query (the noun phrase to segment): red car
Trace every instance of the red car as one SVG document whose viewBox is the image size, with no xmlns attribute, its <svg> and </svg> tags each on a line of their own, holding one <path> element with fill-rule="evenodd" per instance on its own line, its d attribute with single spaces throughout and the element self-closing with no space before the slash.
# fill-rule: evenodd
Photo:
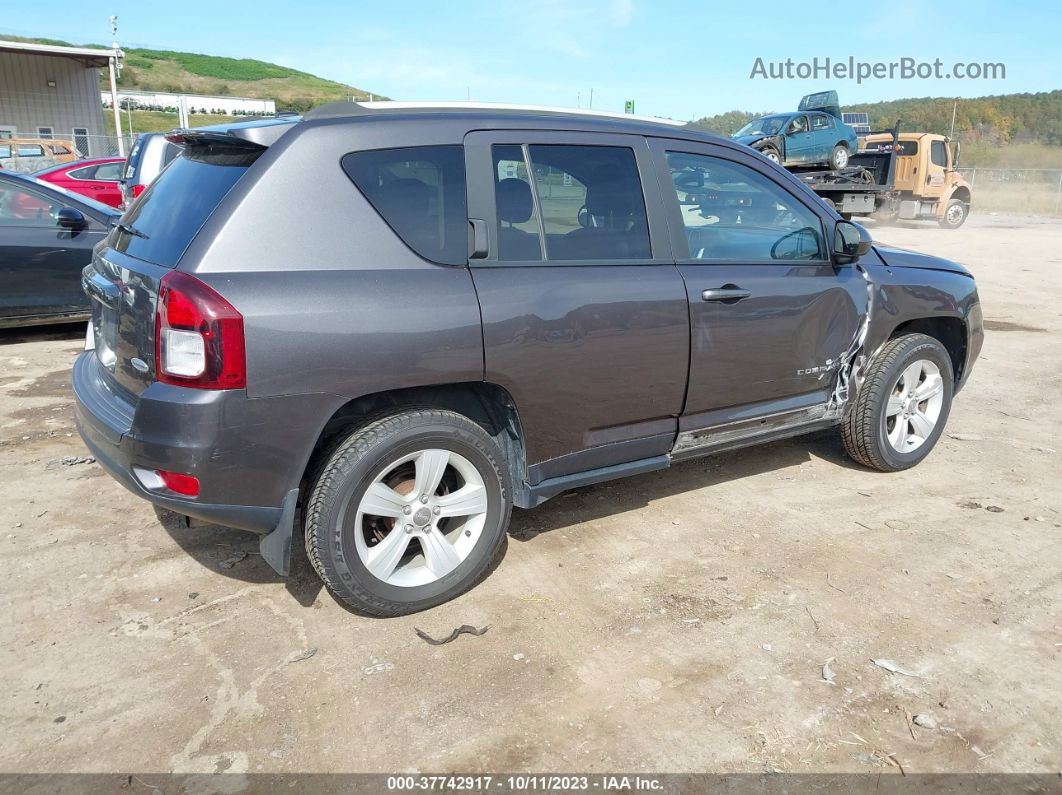
<svg viewBox="0 0 1062 795">
<path fill-rule="evenodd" d="M 32 173 L 33 177 L 53 184 L 72 192 L 87 196 L 100 202 L 118 208 L 122 200 L 119 180 L 125 160 L 121 158 L 95 158 L 60 164 Z"/>
</svg>

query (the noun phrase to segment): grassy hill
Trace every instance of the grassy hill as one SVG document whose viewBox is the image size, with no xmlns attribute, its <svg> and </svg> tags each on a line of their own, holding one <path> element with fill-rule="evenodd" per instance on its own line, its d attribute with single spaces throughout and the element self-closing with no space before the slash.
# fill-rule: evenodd
<svg viewBox="0 0 1062 795">
<path fill-rule="evenodd" d="M 302 111 L 319 104 L 353 97 L 369 97 L 369 91 L 268 62 L 251 59 L 239 59 L 175 51 L 129 48 L 125 50 L 125 63 L 119 83 L 120 88 L 130 90 L 254 97 L 276 100 L 278 110 Z M 10 39 L 65 46 L 75 46 L 67 42 L 53 39 L 5 37 Z M 103 74 L 100 79 L 104 89 L 108 88 L 107 75 Z M 90 44 L 77 46 L 101 46 Z"/>
</svg>

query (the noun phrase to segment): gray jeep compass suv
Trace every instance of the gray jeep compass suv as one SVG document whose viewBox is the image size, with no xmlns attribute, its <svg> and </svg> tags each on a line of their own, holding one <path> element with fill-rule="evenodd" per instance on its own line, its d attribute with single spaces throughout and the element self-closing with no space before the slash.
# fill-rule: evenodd
<svg viewBox="0 0 1062 795">
<path fill-rule="evenodd" d="M 685 459 L 837 425 L 853 458 L 881 471 L 916 465 L 934 446 L 982 344 L 982 322 L 974 279 L 963 267 L 947 260 L 875 246 L 863 228 L 843 220 L 788 172 L 740 144 L 659 121 L 526 109 L 337 104 L 296 117 L 174 132 L 169 138 L 183 150 L 98 247 L 82 281 L 94 308 L 88 343 L 72 373 L 81 436 L 101 464 L 136 495 L 184 515 L 258 533 L 264 558 L 286 574 L 298 526 L 313 567 L 337 597 L 362 612 L 392 616 L 435 606 L 476 584 L 500 555 L 512 507 L 531 508 L 567 489 L 661 468 Z"/>
</svg>

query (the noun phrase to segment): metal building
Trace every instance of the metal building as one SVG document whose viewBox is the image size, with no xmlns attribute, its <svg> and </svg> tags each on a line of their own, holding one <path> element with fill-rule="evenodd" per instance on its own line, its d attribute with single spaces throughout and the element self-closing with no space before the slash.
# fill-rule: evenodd
<svg viewBox="0 0 1062 795">
<path fill-rule="evenodd" d="M 101 156 L 111 154 L 111 145 L 103 127 L 103 111 L 100 99 L 100 69 L 107 69 L 112 50 L 58 46 L 0 40 L 0 137 L 43 137 L 71 139 L 85 156 Z"/>
</svg>

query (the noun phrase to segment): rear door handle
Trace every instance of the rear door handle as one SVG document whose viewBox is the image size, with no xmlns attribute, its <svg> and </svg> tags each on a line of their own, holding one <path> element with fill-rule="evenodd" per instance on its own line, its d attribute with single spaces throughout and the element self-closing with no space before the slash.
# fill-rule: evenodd
<svg viewBox="0 0 1062 795">
<path fill-rule="evenodd" d="M 720 302 L 741 300 L 750 296 L 752 291 L 731 286 L 726 286 L 721 288 L 705 289 L 702 293 L 702 299 L 705 301 L 716 301 Z"/>
</svg>

